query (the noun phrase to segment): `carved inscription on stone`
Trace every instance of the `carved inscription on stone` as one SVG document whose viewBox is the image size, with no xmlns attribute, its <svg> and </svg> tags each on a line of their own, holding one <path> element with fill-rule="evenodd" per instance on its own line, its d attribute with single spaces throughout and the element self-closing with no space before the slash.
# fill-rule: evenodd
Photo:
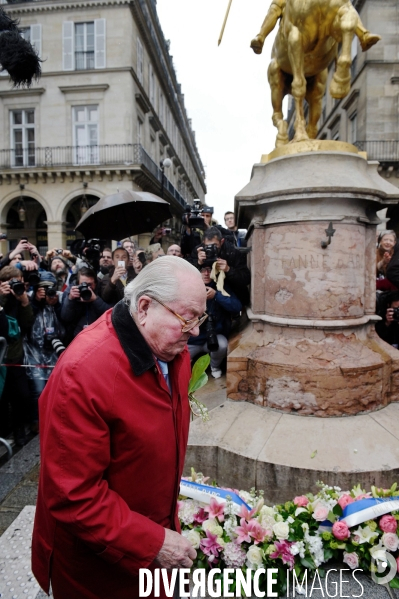
<svg viewBox="0 0 399 599">
<path fill-rule="evenodd" d="M 340 269 L 345 268 L 351 268 L 360 269 L 362 265 L 361 255 L 350 255 L 346 261 L 341 258 L 331 258 L 329 254 L 323 253 L 325 254 L 308 254 L 288 257 L 281 257 L 281 264 L 283 269 L 299 270 L 300 269 L 320 269 L 324 270 L 332 268 L 336 268 Z"/>
</svg>

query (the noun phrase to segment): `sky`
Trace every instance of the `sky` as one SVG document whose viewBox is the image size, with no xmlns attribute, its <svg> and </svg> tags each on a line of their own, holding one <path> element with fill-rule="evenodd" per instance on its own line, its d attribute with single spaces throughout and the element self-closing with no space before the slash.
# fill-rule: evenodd
<svg viewBox="0 0 399 599">
<path fill-rule="evenodd" d="M 205 168 L 207 189 L 206 204 L 214 207 L 216 219 L 222 224 L 224 212 L 234 209 L 234 196 L 249 182 L 253 164 L 259 162 L 262 154 L 268 153 L 273 149 L 277 130 L 273 126 L 271 120 L 272 112 L 267 74 L 274 34 L 267 38 L 262 55 L 255 55 L 249 46 L 252 38 L 258 33 L 270 4 L 269 0 L 251 0 L 250 11 L 245 0 L 233 0 L 222 43 L 218 48 L 217 42 L 229 0 L 157 0 L 157 10 L 165 38 L 171 40 L 170 49 L 179 82 L 185 97 L 186 109 L 196 135 L 196 140 L 200 155 Z"/>
</svg>

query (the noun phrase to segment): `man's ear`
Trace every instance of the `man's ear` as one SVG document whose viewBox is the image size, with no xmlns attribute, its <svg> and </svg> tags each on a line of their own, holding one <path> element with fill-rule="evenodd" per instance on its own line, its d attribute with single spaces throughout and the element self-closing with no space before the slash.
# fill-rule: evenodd
<svg viewBox="0 0 399 599">
<path fill-rule="evenodd" d="M 137 314 L 137 321 L 141 326 L 145 326 L 148 314 L 148 309 L 151 303 L 151 298 L 145 295 L 142 295 L 138 301 Z"/>
<path fill-rule="evenodd" d="M 225 240 L 225 238 L 222 238 L 221 241 L 221 246 L 224 244 Z"/>
</svg>

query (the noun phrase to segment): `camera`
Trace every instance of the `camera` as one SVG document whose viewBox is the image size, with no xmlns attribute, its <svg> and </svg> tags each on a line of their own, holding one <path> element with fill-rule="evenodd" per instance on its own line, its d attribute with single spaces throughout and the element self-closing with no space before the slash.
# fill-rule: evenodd
<svg viewBox="0 0 399 599">
<path fill-rule="evenodd" d="M 203 246 L 203 250 L 206 254 L 206 258 L 203 264 L 205 266 L 212 266 L 215 261 L 217 260 L 219 251 L 219 247 L 215 244 L 208 244 L 210 245 L 205 245 Z"/>
<path fill-rule="evenodd" d="M 393 314 L 392 316 L 393 320 L 399 322 L 399 308 L 393 308 Z"/>
<path fill-rule="evenodd" d="M 205 228 L 205 224 L 204 217 L 200 216 L 201 210 L 201 204 L 200 200 L 193 200 L 193 206 L 186 204 L 185 210 L 183 214 L 182 219 L 183 224 L 188 226 L 191 228 L 198 228 L 204 230 Z"/>
<path fill-rule="evenodd" d="M 56 297 L 57 293 L 56 287 L 54 286 L 51 287 L 47 286 L 46 289 L 46 296 L 50 298 Z"/>
<path fill-rule="evenodd" d="M 16 296 L 22 296 L 25 291 L 25 287 L 24 282 L 19 280 L 19 279 L 14 278 L 9 281 L 9 283 L 10 287 Z"/>
<path fill-rule="evenodd" d="M 30 286 L 37 286 L 40 282 L 41 278 L 37 271 L 27 271 L 24 266 L 22 269 L 22 274 L 25 282 L 29 283 Z"/>
<path fill-rule="evenodd" d="M 8 239 L 7 238 L 7 234 L 3 233 L 0 233 L 0 240 Z"/>
<path fill-rule="evenodd" d="M 219 345 L 216 332 L 215 331 L 213 317 L 209 315 L 205 326 L 207 346 L 209 352 L 217 351 L 219 349 Z"/>
<path fill-rule="evenodd" d="M 63 253 L 63 249 L 57 249 L 55 250 L 57 255 L 61 255 Z"/>
<path fill-rule="evenodd" d="M 88 301 L 90 300 L 92 296 L 92 292 L 90 287 L 88 283 L 84 282 L 77 286 L 78 287 L 82 301 Z"/>
<path fill-rule="evenodd" d="M 99 261 L 101 253 L 101 250 L 100 239 L 94 238 L 87 241 L 85 255 L 89 261 L 93 262 L 95 261 Z"/>
</svg>

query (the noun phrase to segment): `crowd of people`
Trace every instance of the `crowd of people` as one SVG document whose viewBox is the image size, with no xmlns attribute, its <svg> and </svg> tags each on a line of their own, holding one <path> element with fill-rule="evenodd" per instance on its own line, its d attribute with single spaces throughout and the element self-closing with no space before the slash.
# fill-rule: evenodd
<svg viewBox="0 0 399 599">
<path fill-rule="evenodd" d="M 16 445 L 25 445 L 27 426 L 33 433 L 38 431 L 38 401 L 59 355 L 83 329 L 94 323 L 101 315 L 124 298 L 125 288 L 149 263 L 165 255 L 188 261 L 199 270 L 206 290 L 208 319 L 200 326 L 200 336 L 188 339 L 188 346 L 192 359 L 201 353 L 211 353 L 211 375 L 217 379 L 222 375 L 231 325 L 248 302 L 250 277 L 245 251 L 239 249 L 244 245 L 242 233 L 238 233 L 233 213 L 227 212 L 225 216 L 226 227 L 213 226 L 211 210 L 204 207 L 202 231 L 186 226 L 182 232 L 181 244 L 172 243 L 164 252 L 161 241 L 165 234 L 164 227 L 156 230 L 148 248 L 142 248 L 129 238 L 120 242 L 116 248 L 102 247 L 100 240 L 93 239 L 82 242 L 78 252 L 60 248 L 50 249 L 43 257 L 27 238 L 21 238 L 17 246 L 0 260 L 0 335 L 7 340 L 7 349 L 0 368 L 0 438 L 13 434 Z"/>
</svg>

